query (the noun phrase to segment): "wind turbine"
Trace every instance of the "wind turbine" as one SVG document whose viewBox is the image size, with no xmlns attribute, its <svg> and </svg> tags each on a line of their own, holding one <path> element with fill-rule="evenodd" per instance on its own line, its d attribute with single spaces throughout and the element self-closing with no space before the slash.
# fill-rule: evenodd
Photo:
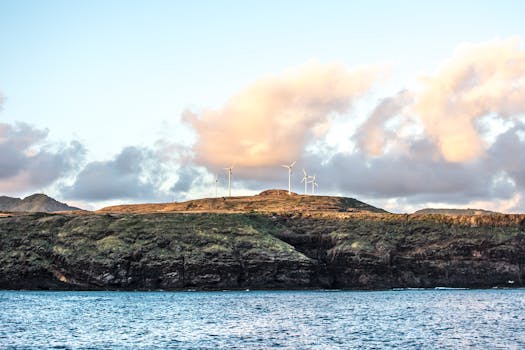
<svg viewBox="0 0 525 350">
<path fill-rule="evenodd" d="M 318 188 L 318 184 L 315 182 L 316 176 L 317 175 L 310 176 L 311 179 L 310 182 L 312 185 L 312 196 L 314 193 L 316 185 Z"/>
<path fill-rule="evenodd" d="M 305 190 L 304 194 L 307 195 L 307 185 L 309 181 L 308 180 L 308 176 L 306 171 L 303 167 L 303 174 L 304 174 L 303 178 L 301 182 L 304 182 L 305 186 Z"/>
<path fill-rule="evenodd" d="M 215 176 L 215 182 L 214 180 L 215 184 L 215 198 L 217 198 L 217 188 L 219 181 L 219 180 L 218 176 Z"/>
<path fill-rule="evenodd" d="M 228 171 L 228 196 L 231 197 L 231 180 L 232 170 L 234 167 L 233 165 L 227 168 L 225 168 L 223 169 Z"/>
<path fill-rule="evenodd" d="M 291 195 L 291 179 L 292 169 L 293 167 L 296 163 L 296 161 L 294 161 L 289 165 L 282 165 L 282 167 L 288 168 L 289 178 L 289 184 L 288 195 Z"/>
</svg>

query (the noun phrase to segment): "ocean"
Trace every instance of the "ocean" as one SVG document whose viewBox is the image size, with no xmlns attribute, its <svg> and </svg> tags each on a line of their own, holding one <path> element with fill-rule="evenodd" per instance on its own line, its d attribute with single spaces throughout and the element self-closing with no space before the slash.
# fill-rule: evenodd
<svg viewBox="0 0 525 350">
<path fill-rule="evenodd" d="M 114 292 L 0 291 L 0 348 L 7 349 L 274 349 L 525 349 L 525 289 L 463 290 L 443 290 L 357 291 L 240 291 L 204 292 Z"/>
</svg>

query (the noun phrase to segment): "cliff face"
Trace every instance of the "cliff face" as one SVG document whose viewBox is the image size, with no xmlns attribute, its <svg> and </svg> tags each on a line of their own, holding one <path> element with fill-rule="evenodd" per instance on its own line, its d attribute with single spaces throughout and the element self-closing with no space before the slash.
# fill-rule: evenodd
<svg viewBox="0 0 525 350">
<path fill-rule="evenodd" d="M 308 256 L 316 258 L 320 271 L 318 275 L 323 286 L 335 288 L 429 288 L 438 286 L 469 287 L 522 286 L 525 280 L 525 216 L 521 215 L 482 217 L 465 216 L 461 217 L 401 215 L 386 215 L 364 216 L 340 219 L 312 217 L 308 218 L 285 218 L 283 225 L 293 229 L 280 232 L 277 236 Z"/>
<path fill-rule="evenodd" d="M 116 289 L 243 288 L 283 288 L 294 285 L 300 287 L 308 286 L 313 265 L 312 261 L 289 245 L 271 235 L 269 223 L 260 218 L 241 215 L 199 214 L 88 215 L 21 215 L 0 219 L 0 288 Z"/>
<path fill-rule="evenodd" d="M 30 214 L 0 217 L 0 289 L 134 289 L 351 288 L 363 289 L 443 286 L 460 287 L 525 286 L 525 215 L 458 217 L 412 215 L 331 213 L 304 215 L 181 213 L 152 214 Z"/>
</svg>

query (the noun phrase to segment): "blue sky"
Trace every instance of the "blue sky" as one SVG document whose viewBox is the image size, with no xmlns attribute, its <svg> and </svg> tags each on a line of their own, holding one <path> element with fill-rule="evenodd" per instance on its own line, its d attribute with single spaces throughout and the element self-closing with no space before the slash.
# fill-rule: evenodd
<svg viewBox="0 0 525 350">
<path fill-rule="evenodd" d="M 389 66 L 388 78 L 377 84 L 350 109 L 342 114 L 360 114 L 355 121 L 374 109 L 377 101 L 414 85 L 422 74 L 433 74 L 461 43 L 479 43 L 513 37 L 523 38 L 524 26 L 521 18 L 525 5 L 519 1 L 482 2 L 476 1 L 332 1 L 326 2 L 290 1 L 285 2 L 207 1 L 184 2 L 164 1 L 2 1 L 0 5 L 0 93 L 4 99 L 0 122 L 13 126 L 17 122 L 23 122 L 38 130 L 48 129 L 48 135 L 33 146 L 57 149 L 72 141 L 78 141 L 84 150 L 83 158 L 73 167 L 50 182 L 9 187 L 10 178 L 4 178 L 3 192 L 21 196 L 42 188 L 59 197 L 95 206 L 111 201 L 142 201 L 184 197 L 170 191 L 169 179 L 175 183 L 180 176 L 165 177 L 164 193 L 88 199 L 65 194 L 85 166 L 115 161 L 126 147 L 152 148 L 161 141 L 190 147 L 197 137 L 191 127 L 181 122 L 181 115 L 188 110 L 198 114 L 208 109 L 221 109 L 233 96 L 260 79 L 281 74 L 313 60 L 325 64 L 337 63 L 349 68 L 365 65 Z M 201 187 L 196 183 L 186 190 L 186 197 L 205 195 L 204 185 L 214 168 L 198 162 L 191 168 L 202 177 Z M 405 204 L 403 195 L 370 197 L 370 192 L 362 195 L 383 204 L 393 200 L 392 209 L 397 210 L 419 205 L 418 201 Z M 356 188 L 326 188 L 327 193 L 361 197 Z M 256 187 L 246 173 L 241 193 L 254 192 Z M 173 172 L 190 166 L 173 160 Z M 452 205 L 470 205 L 473 199 L 469 197 Z M 346 125 L 354 131 L 357 126 L 343 120 L 337 125 Z M 344 134 L 333 129 L 329 136 Z M 490 202 L 490 197 L 475 199 Z M 446 199 L 435 203 L 449 204 Z"/>
</svg>

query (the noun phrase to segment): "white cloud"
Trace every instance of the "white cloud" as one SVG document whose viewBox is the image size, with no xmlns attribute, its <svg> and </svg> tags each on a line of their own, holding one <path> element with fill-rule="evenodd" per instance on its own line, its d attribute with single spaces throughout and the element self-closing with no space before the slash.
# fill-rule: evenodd
<svg viewBox="0 0 525 350">
<path fill-rule="evenodd" d="M 199 115 L 189 113 L 184 117 L 196 130 L 198 139 L 194 147 L 196 162 L 215 170 L 234 164 L 248 168 L 275 166 L 299 158 L 308 143 L 325 136 L 331 125 L 331 118 L 349 111 L 354 100 L 364 95 L 383 74 L 385 69 L 377 67 L 362 67 L 350 70 L 339 64 L 321 64 L 313 61 L 305 65 L 288 71 L 279 76 L 272 76 L 261 79 L 236 94 L 219 110 L 206 110 Z"/>
<path fill-rule="evenodd" d="M 525 52 L 521 47 L 520 38 L 511 38 L 504 40 L 495 40 L 478 44 L 463 44 L 458 47 L 451 59 L 445 61 L 436 74 L 422 79 L 420 88 L 415 95 L 414 113 L 419 116 L 425 127 L 427 134 L 435 141 L 444 157 L 449 161 L 459 162 L 471 160 L 483 155 L 489 145 L 484 143 L 476 127 L 477 120 L 489 114 L 494 114 L 501 118 L 511 118 L 525 112 Z"/>
</svg>

